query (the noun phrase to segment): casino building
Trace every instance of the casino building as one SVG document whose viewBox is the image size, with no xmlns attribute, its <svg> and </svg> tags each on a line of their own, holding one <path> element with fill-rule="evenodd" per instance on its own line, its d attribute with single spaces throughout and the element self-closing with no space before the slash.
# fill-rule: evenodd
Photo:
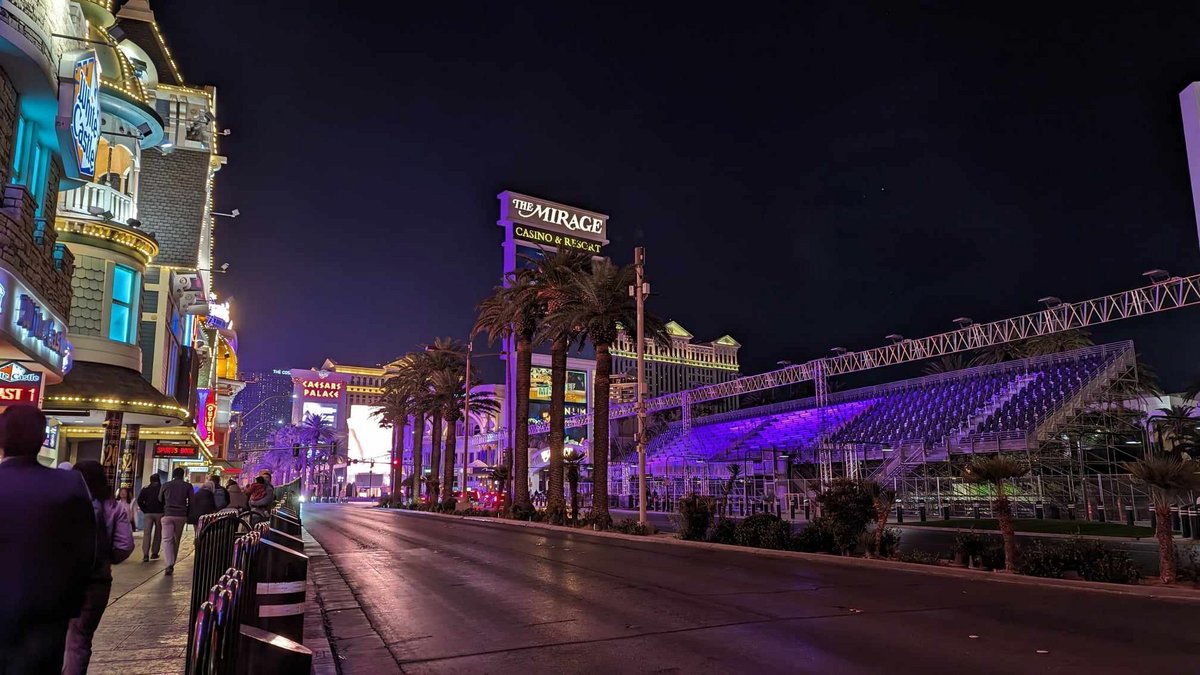
<svg viewBox="0 0 1200 675">
<path fill-rule="evenodd" d="M 646 384 L 650 397 L 728 381 L 739 377 L 738 351 L 742 345 L 728 334 L 707 343 L 694 343 L 694 336 L 676 321 L 667 321 L 668 344 L 660 345 L 652 340 L 646 340 L 644 352 Z M 622 329 L 611 349 L 614 372 L 636 376 L 636 339 Z"/>
</svg>

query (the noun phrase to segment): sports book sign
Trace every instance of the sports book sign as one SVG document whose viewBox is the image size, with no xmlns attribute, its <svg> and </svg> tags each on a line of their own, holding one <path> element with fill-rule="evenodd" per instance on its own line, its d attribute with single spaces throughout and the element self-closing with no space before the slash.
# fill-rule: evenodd
<svg viewBox="0 0 1200 675">
<path fill-rule="evenodd" d="M 501 221 L 512 222 L 514 237 L 544 245 L 577 249 L 599 254 L 600 246 L 607 244 L 606 232 L 608 215 L 601 214 L 509 191 L 497 195 L 501 203 Z"/>
</svg>

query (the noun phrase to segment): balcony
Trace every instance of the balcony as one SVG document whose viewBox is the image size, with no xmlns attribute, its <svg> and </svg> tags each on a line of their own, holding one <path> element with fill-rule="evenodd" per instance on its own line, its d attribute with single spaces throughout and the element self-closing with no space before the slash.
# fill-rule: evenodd
<svg viewBox="0 0 1200 675">
<path fill-rule="evenodd" d="M 80 187 L 60 193 L 59 214 L 92 219 L 108 220 L 125 226 L 131 218 L 136 218 L 136 206 L 132 197 L 106 185 L 95 183 L 85 183 Z M 105 214 L 111 214 L 106 218 L 102 218 Z"/>
</svg>

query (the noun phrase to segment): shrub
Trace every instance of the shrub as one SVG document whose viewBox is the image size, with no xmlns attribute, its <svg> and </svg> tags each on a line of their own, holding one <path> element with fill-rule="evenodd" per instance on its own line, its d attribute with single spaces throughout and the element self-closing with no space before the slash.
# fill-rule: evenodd
<svg viewBox="0 0 1200 675">
<path fill-rule="evenodd" d="M 901 532 L 898 528 L 885 528 L 881 542 L 881 549 L 878 554 L 880 558 L 888 558 L 895 557 L 898 552 Z M 874 546 L 875 540 L 875 530 L 865 530 L 860 536 L 858 543 L 859 549 L 865 553 L 871 551 Z"/>
<path fill-rule="evenodd" d="M 651 527 L 640 524 L 636 519 L 630 518 L 625 518 L 613 525 L 613 531 L 627 534 L 640 535 L 647 535 L 651 534 Z"/>
<path fill-rule="evenodd" d="M 904 562 L 931 565 L 938 565 L 942 562 L 940 556 L 936 553 L 928 552 L 915 549 L 907 552 L 897 552 L 894 559 Z"/>
<path fill-rule="evenodd" d="M 709 542 L 725 544 L 736 544 L 735 534 L 737 529 L 737 523 L 729 519 L 720 519 L 711 527 L 706 537 Z"/>
<path fill-rule="evenodd" d="M 516 520 L 521 520 L 535 522 L 542 522 L 544 513 L 531 506 L 526 506 L 514 505 L 512 508 L 512 518 Z"/>
<path fill-rule="evenodd" d="M 825 516 L 820 516 L 808 522 L 804 528 L 793 538 L 791 547 L 795 550 L 814 553 L 839 553 L 840 549 L 834 536 L 831 524 Z"/>
<path fill-rule="evenodd" d="M 439 510 L 444 513 L 453 513 L 455 510 L 457 500 L 451 496 L 440 501 L 438 505 Z"/>
<path fill-rule="evenodd" d="M 1125 551 L 1106 548 L 1101 542 L 1080 538 L 1074 538 L 1064 541 L 1053 541 L 1037 540 L 1023 549 L 1019 570 L 1022 574 L 1051 578 L 1062 578 L 1069 572 L 1076 572 L 1083 580 L 1112 583 L 1136 583 L 1140 575 L 1137 567 Z"/>
<path fill-rule="evenodd" d="M 826 527 L 836 543 L 839 552 L 848 553 L 854 549 L 862 532 L 866 530 L 868 524 L 874 522 L 876 514 L 873 497 L 865 491 L 861 481 L 846 479 L 836 479 L 823 491 L 816 496 L 821 509 L 821 517 L 827 520 Z"/>
<path fill-rule="evenodd" d="M 737 526 L 734 534 L 735 544 L 751 547 L 782 550 L 789 548 L 791 541 L 791 529 L 790 525 L 774 514 L 762 513 L 749 516 L 744 519 Z"/>
<path fill-rule="evenodd" d="M 704 540 L 712 522 L 713 513 L 715 509 L 715 501 L 711 497 L 689 494 L 680 500 L 678 506 L 678 513 L 672 516 L 680 539 L 699 541 Z"/>
</svg>

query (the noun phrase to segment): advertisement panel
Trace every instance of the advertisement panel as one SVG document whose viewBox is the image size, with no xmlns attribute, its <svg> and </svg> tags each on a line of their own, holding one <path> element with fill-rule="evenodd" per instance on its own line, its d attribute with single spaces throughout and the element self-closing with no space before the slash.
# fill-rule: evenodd
<svg viewBox="0 0 1200 675">
<path fill-rule="evenodd" d="M 551 368 L 535 366 L 530 369 L 529 415 L 531 423 L 549 422 L 551 407 Z M 566 378 L 564 411 L 566 416 L 580 415 L 588 413 L 588 376 L 586 371 L 567 369 Z M 586 437 L 587 427 L 566 428 L 566 436 L 569 441 L 580 442 Z"/>
<path fill-rule="evenodd" d="M 360 488 L 367 479 L 367 474 L 374 472 L 378 476 L 389 472 L 392 446 L 392 429 L 380 426 L 378 417 L 371 416 L 378 407 L 363 405 L 351 405 L 347 422 L 348 434 L 347 443 L 348 455 L 351 460 L 359 460 L 357 464 L 352 462 L 347 469 L 347 480 Z M 375 466 L 371 467 L 370 462 L 375 462 Z M 363 479 L 357 478 L 361 474 Z"/>
</svg>

